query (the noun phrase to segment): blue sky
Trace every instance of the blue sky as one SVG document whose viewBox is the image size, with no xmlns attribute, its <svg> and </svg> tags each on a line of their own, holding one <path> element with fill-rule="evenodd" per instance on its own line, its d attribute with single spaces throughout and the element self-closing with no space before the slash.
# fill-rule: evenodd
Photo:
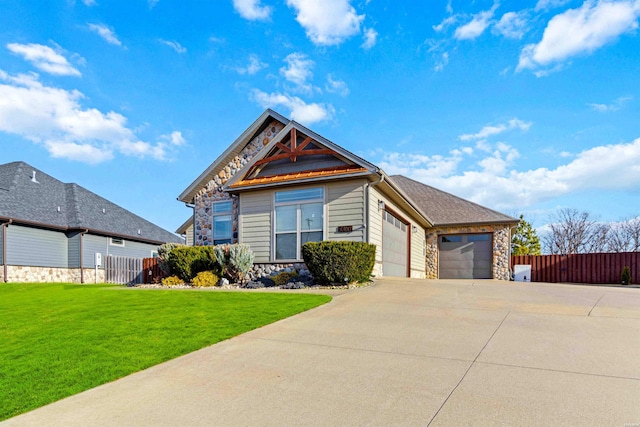
<svg viewBox="0 0 640 427">
<path fill-rule="evenodd" d="M 640 215 L 640 0 L 598 1 L 542 0 L 536 1 L 402 2 L 383 0 L 220 0 L 205 2 L 158 0 L 71 0 L 32 2 L 0 0 L 0 163 L 22 160 L 63 181 L 75 182 L 173 232 L 191 213 L 176 197 L 242 132 L 269 106 L 393 174 L 399 173 L 512 215 L 522 214 L 541 227 L 552 212 L 565 207 L 586 210 L 605 222 Z"/>
</svg>

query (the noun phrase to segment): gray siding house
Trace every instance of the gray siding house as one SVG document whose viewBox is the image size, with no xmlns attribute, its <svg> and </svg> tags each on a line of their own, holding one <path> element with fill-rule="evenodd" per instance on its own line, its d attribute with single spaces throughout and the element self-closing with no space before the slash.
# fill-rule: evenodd
<svg viewBox="0 0 640 427">
<path fill-rule="evenodd" d="M 0 277 L 3 281 L 40 282 L 46 281 L 91 282 L 104 280 L 104 261 L 98 266 L 96 279 L 96 253 L 103 257 L 111 255 L 145 258 L 154 256 L 160 244 L 167 242 L 184 243 L 182 238 L 155 225 L 76 184 L 64 183 L 23 162 L 13 162 L 0 165 Z"/>
<path fill-rule="evenodd" d="M 213 245 L 231 242 L 248 243 L 255 255 L 255 263 L 262 265 L 295 265 L 303 262 L 300 247 L 307 241 L 338 240 L 370 242 L 377 246 L 374 275 L 426 278 L 491 278 L 508 280 L 511 230 L 519 223 L 516 219 L 402 176 L 388 176 L 383 170 L 301 125 L 271 110 L 266 110 L 204 171 L 177 198 L 193 208 L 193 219 L 184 224 L 184 230 L 192 226 L 193 245 Z"/>
</svg>

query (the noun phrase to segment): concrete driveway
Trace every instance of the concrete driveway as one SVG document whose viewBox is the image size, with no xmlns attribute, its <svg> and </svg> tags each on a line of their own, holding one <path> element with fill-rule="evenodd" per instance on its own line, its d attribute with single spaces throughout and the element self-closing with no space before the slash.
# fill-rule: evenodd
<svg viewBox="0 0 640 427">
<path fill-rule="evenodd" d="M 355 290 L 336 296 L 331 303 L 58 402 L 0 424 L 8 426 L 85 426 L 89 425 L 130 426 L 235 426 L 430 425 L 551 425 L 640 426 L 640 289 L 546 284 L 524 284 L 490 281 L 440 281 L 385 279 L 368 288 Z"/>
</svg>

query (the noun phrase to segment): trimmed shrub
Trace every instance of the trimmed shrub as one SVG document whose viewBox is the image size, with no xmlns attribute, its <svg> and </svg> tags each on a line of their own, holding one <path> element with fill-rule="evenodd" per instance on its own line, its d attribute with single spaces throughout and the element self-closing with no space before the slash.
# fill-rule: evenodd
<svg viewBox="0 0 640 427">
<path fill-rule="evenodd" d="M 276 286 L 282 286 L 284 285 L 292 279 L 298 277 L 298 275 L 297 271 L 294 271 L 290 272 L 281 272 L 275 275 L 269 277 L 274 281 L 275 285 Z"/>
<path fill-rule="evenodd" d="M 212 271 L 216 273 L 220 270 L 214 260 L 213 248 L 209 246 L 177 246 L 168 253 L 167 262 L 171 274 L 176 275 L 186 282 L 190 282 L 199 272 L 206 271 Z"/>
<path fill-rule="evenodd" d="M 213 273 L 215 272 L 209 271 L 203 271 L 198 273 L 192 281 L 192 285 L 198 287 L 210 287 L 218 285 L 219 280 L 218 276 Z"/>
<path fill-rule="evenodd" d="M 321 284 L 361 282 L 370 280 L 375 261 L 376 245 L 363 242 L 332 241 L 306 242 L 302 247 L 302 255 L 307 267 L 317 282 Z"/>
<path fill-rule="evenodd" d="M 624 285 L 630 285 L 632 280 L 630 267 L 626 266 L 625 266 L 622 271 L 621 276 L 621 283 Z"/>
<path fill-rule="evenodd" d="M 247 274 L 251 269 L 253 265 L 254 255 L 248 245 L 240 244 L 226 244 L 214 246 L 213 259 L 224 276 L 235 283 L 243 283 Z"/>
<path fill-rule="evenodd" d="M 162 272 L 167 276 L 171 274 L 170 266 L 167 261 L 170 252 L 175 248 L 183 245 L 176 243 L 163 243 L 158 249 L 158 264 Z"/>
<path fill-rule="evenodd" d="M 175 276 L 170 276 L 162 279 L 162 284 L 165 286 L 172 286 L 181 285 L 185 283 L 182 279 L 174 275 Z"/>
</svg>

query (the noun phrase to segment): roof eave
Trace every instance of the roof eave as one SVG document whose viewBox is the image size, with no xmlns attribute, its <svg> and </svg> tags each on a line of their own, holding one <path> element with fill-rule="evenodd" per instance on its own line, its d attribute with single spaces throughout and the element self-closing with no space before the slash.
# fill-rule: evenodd
<svg viewBox="0 0 640 427">
<path fill-rule="evenodd" d="M 361 173 L 348 174 L 333 176 L 316 177 L 293 180 L 283 182 L 263 183 L 253 185 L 237 187 L 231 187 L 225 188 L 225 191 L 231 194 L 236 194 L 245 191 L 264 189 L 268 188 L 286 186 L 302 185 L 310 183 L 329 182 L 338 179 L 343 180 L 370 176 L 372 172 L 359 172 Z"/>
</svg>

